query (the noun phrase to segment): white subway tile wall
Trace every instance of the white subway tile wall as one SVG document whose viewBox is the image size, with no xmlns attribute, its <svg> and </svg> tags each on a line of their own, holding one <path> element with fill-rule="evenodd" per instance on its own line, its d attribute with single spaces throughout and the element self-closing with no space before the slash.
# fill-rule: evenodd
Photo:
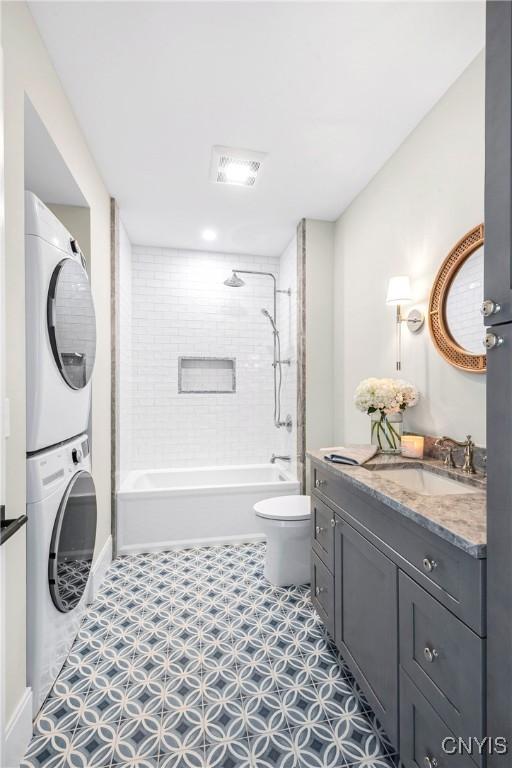
<svg viewBox="0 0 512 768">
<path fill-rule="evenodd" d="M 282 436 L 273 424 L 273 382 L 272 365 L 273 339 L 270 324 L 260 311 L 263 306 L 272 312 L 272 280 L 264 277 L 245 275 L 246 287 L 230 289 L 222 283 L 236 267 L 274 272 L 279 282 L 280 258 L 235 255 L 138 246 L 133 246 L 131 266 L 131 317 L 124 315 L 122 321 L 130 324 L 130 332 L 124 334 L 124 342 L 130 344 L 131 375 L 127 376 L 129 396 L 121 400 L 120 422 L 129 425 L 129 436 L 125 429 L 123 440 L 131 442 L 128 450 L 121 450 L 123 464 L 120 470 L 215 465 L 235 465 L 268 462 L 271 452 L 280 452 Z M 180 356 L 236 358 L 236 393 L 214 394 L 190 394 L 178 392 L 178 360 Z M 278 294 L 279 311 L 289 313 L 289 296 Z M 295 405 L 292 412 L 295 422 Z"/>
</svg>

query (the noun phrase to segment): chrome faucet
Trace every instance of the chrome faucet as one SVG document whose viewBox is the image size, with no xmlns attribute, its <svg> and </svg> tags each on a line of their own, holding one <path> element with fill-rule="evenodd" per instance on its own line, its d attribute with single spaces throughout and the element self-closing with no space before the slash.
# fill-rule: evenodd
<svg viewBox="0 0 512 768">
<path fill-rule="evenodd" d="M 291 462 L 291 456 L 283 455 L 277 455 L 273 453 L 270 458 L 270 463 L 273 464 L 278 460 L 289 462 Z"/>
<path fill-rule="evenodd" d="M 454 447 L 460 447 L 464 448 L 464 461 L 462 466 L 460 469 L 467 474 L 475 474 L 475 470 L 473 462 L 474 450 L 475 445 L 471 438 L 471 435 L 467 435 L 466 440 L 462 442 L 454 440 L 455 439 L 445 436 L 442 437 L 435 441 L 435 446 L 447 449 L 444 461 L 444 466 L 451 468 L 455 468 L 456 466 L 453 456 L 453 451 Z"/>
</svg>

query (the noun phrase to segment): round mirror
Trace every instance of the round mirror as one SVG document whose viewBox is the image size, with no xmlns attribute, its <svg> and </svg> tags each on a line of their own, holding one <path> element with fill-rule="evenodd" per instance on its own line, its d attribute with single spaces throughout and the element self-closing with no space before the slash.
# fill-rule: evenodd
<svg viewBox="0 0 512 768">
<path fill-rule="evenodd" d="M 479 225 L 465 235 L 453 248 L 443 262 L 434 282 L 430 298 L 429 313 L 429 325 L 433 341 L 438 350 L 449 363 L 465 371 L 482 372 L 486 371 L 486 357 L 483 353 L 484 325 L 480 310 L 483 300 L 484 248 L 484 225 Z"/>
<path fill-rule="evenodd" d="M 96 328 L 94 308 L 88 275 L 80 263 L 68 258 L 59 263 L 51 278 L 48 297 L 48 327 L 51 345 L 55 361 L 66 383 L 73 389 L 80 389 L 86 386 L 90 379 L 94 367 L 96 344 Z"/>
<path fill-rule="evenodd" d="M 464 261 L 454 277 L 446 293 L 445 318 L 448 331 L 457 345 L 461 348 L 475 355 L 481 354 L 484 334 L 484 324 L 481 309 L 483 298 L 484 256 L 484 249 L 482 245 Z"/>
</svg>

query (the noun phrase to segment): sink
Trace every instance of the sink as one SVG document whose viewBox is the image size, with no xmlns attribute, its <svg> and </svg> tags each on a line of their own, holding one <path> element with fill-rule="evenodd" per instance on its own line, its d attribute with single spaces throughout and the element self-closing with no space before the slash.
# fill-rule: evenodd
<svg viewBox="0 0 512 768">
<path fill-rule="evenodd" d="M 375 474 L 384 479 L 391 480 L 406 489 L 419 494 L 428 495 L 469 494 L 477 492 L 477 488 L 454 479 L 431 472 L 422 468 L 392 468 L 375 471 Z"/>
</svg>

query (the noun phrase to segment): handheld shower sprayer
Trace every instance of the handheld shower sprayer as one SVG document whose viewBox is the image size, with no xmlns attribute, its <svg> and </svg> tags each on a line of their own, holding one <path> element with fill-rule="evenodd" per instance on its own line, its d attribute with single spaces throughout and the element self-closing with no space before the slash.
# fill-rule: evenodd
<svg viewBox="0 0 512 768">
<path fill-rule="evenodd" d="M 268 318 L 272 326 L 274 333 L 278 336 L 279 336 L 279 332 L 277 328 L 274 320 L 266 308 L 262 308 L 261 311 L 264 316 Z"/>
</svg>

